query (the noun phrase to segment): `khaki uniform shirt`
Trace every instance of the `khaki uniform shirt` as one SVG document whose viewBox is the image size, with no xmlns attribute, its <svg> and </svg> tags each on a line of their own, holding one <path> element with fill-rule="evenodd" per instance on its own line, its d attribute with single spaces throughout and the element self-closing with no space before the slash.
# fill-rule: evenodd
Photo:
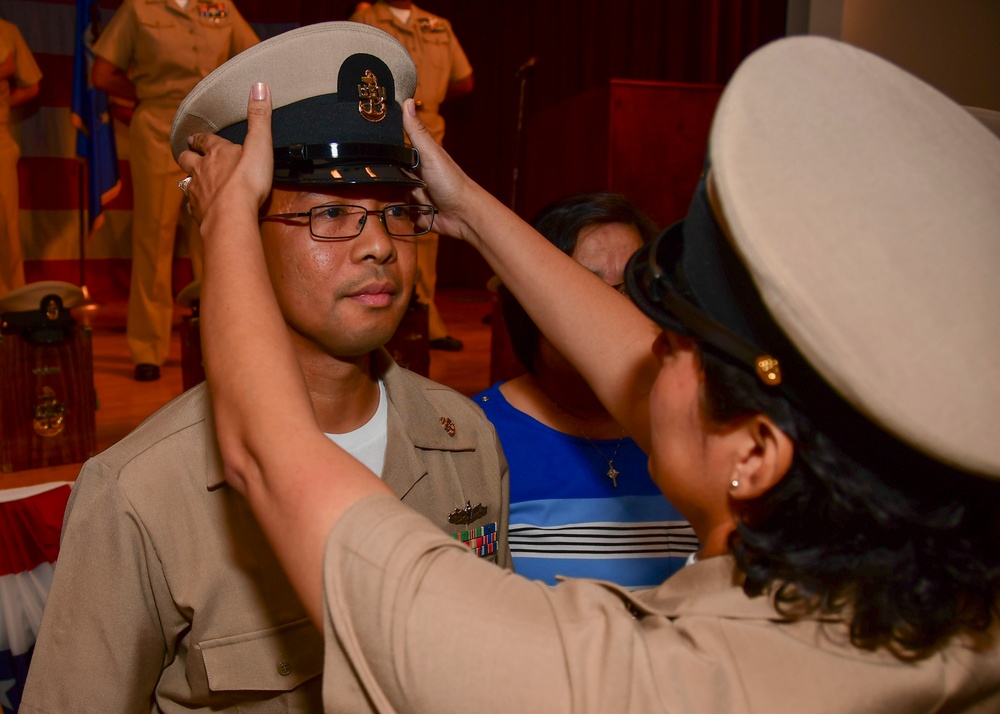
<svg viewBox="0 0 1000 714">
<path fill-rule="evenodd" d="M 629 593 L 614 585 L 574 579 L 551 588 L 479 562 L 387 496 L 372 496 L 353 506 L 330 532 L 325 558 L 324 580 L 327 680 L 324 695 L 325 712 L 369 712 L 583 713 L 774 714 L 889 712 L 893 714 L 1000 711 L 1000 648 L 996 626 L 976 650 L 958 640 L 918 662 L 903 662 L 884 650 L 868 652 L 849 645 L 846 625 L 838 618 L 811 618 L 792 623 L 781 619 L 767 597 L 748 598 L 738 585 L 733 559 L 722 556 L 689 566 L 655 589 Z M 345 672 L 357 672 L 359 691 L 338 685 Z M 386 530 L 407 536 L 391 540 L 377 537 Z"/>
<path fill-rule="evenodd" d="M 41 70 L 16 25 L 0 19 L 0 62 L 13 55 L 14 73 L 0 82 L 0 296 L 25 285 L 23 247 L 21 243 L 19 224 L 19 183 L 17 165 L 20 155 L 20 149 L 12 134 L 10 126 L 10 86 L 26 87 L 37 84 L 42 78 Z"/>
<path fill-rule="evenodd" d="M 175 109 L 199 81 L 230 58 L 257 43 L 256 35 L 230 0 L 223 2 L 201 2 L 190 0 L 183 11 L 173 0 L 124 0 L 94 45 L 94 53 L 124 71 L 129 71 L 140 102 L 158 100 L 172 104 Z"/>
<path fill-rule="evenodd" d="M 21 704 L 21 714 L 161 712 L 320 712 L 323 639 L 312 625 L 243 498 L 225 485 L 211 423 L 207 392 L 202 385 L 172 401 L 117 445 L 88 462 L 76 484 L 67 513 L 60 554 Z M 451 390 L 399 368 L 381 351 L 378 356 L 389 402 L 388 437 L 383 478 L 403 499 L 449 532 L 465 527 L 448 524 L 448 513 L 468 502 L 487 506 L 486 520 L 501 522 L 501 565 L 510 563 L 506 542 L 507 468 L 494 431 L 472 402 Z M 456 434 L 450 437 L 438 419 L 451 418 Z M 379 531 L 377 513 L 373 538 L 391 538 L 398 534 Z"/>
<path fill-rule="evenodd" d="M 39 83 L 43 74 L 17 26 L 0 18 L 0 61 L 6 60 L 7 56 L 13 52 L 15 65 L 14 73 L 5 81 L 0 81 L 0 122 L 9 122 L 10 104 L 10 84 L 20 87 L 27 87 Z"/>
<path fill-rule="evenodd" d="M 467 78 L 473 70 L 448 21 L 413 5 L 408 23 L 403 25 L 384 2 L 376 2 L 373 6 L 356 13 L 349 19 L 376 27 L 394 36 L 409 51 L 417 70 L 417 83 L 415 95 L 422 122 L 440 144 L 445 130 L 445 123 L 439 112 L 439 107 L 444 100 L 450 84 Z"/>
</svg>

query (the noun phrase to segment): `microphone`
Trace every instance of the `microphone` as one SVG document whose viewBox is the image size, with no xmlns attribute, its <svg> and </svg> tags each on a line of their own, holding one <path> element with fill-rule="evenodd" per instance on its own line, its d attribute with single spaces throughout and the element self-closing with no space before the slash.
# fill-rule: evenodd
<svg viewBox="0 0 1000 714">
<path fill-rule="evenodd" d="M 523 63 L 515 72 L 515 76 L 522 76 L 530 70 L 536 65 L 537 59 L 535 56 L 530 56 L 528 60 Z"/>
</svg>

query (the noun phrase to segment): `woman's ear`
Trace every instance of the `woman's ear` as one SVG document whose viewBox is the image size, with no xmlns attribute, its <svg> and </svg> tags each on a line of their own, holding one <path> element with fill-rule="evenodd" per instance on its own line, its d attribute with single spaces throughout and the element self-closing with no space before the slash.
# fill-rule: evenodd
<svg viewBox="0 0 1000 714">
<path fill-rule="evenodd" d="M 794 442 L 767 415 L 759 413 L 745 419 L 738 428 L 740 446 L 737 459 L 734 465 L 730 489 L 730 497 L 737 500 L 750 500 L 761 496 L 782 480 L 790 468 L 794 454 Z"/>
</svg>

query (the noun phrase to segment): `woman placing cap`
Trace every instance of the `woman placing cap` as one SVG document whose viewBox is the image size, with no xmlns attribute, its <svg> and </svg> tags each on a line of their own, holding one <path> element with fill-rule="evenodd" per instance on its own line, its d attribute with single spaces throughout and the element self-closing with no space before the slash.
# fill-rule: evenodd
<svg viewBox="0 0 1000 714">
<path fill-rule="evenodd" d="M 267 88 L 256 87 L 245 150 L 199 134 L 180 161 L 195 177 L 190 188 L 208 248 L 203 310 L 206 357 L 220 443 L 230 482 L 245 493 L 314 619 L 324 627 L 328 662 L 350 660 L 359 687 L 327 687 L 327 711 L 821 711 L 997 711 L 1000 706 L 1000 650 L 996 612 L 1000 582 L 1000 438 L 1000 392 L 996 225 L 1000 225 L 1000 143 L 955 104 L 884 61 L 837 42 L 808 37 L 774 43 L 747 59 L 726 90 L 712 128 L 711 171 L 685 223 L 633 257 L 626 279 L 637 308 L 546 241 L 465 176 L 429 138 L 409 104 L 405 119 L 438 215 L 435 228 L 476 245 L 546 335 L 587 379 L 609 410 L 647 452 L 654 481 L 693 525 L 703 547 L 698 561 L 656 588 L 631 594 L 609 584 L 572 580 L 550 588 L 482 564 L 413 513 L 317 429 L 262 267 L 255 215 L 270 178 Z"/>
</svg>

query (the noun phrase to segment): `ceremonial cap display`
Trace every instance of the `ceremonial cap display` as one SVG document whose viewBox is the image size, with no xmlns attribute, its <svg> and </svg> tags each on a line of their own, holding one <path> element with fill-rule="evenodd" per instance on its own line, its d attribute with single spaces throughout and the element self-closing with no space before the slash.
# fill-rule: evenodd
<svg viewBox="0 0 1000 714">
<path fill-rule="evenodd" d="M 33 282 L 11 291 L 0 297 L 0 313 L 39 310 L 44 298 L 51 296 L 58 297 L 63 307 L 69 309 L 83 302 L 84 294 L 80 287 L 64 281 L 49 280 Z"/>
<path fill-rule="evenodd" d="M 416 71 L 410 55 L 392 36 L 375 28 L 354 22 L 333 22 L 306 26 L 268 39 L 232 58 L 203 79 L 181 103 L 172 126 L 170 141 L 175 160 L 187 147 L 187 137 L 198 132 L 216 133 L 239 144 L 245 139 L 248 97 L 255 82 L 265 82 L 270 90 L 273 108 L 272 125 L 276 182 L 299 184 L 328 184 L 382 183 L 423 186 L 412 170 L 417 164 L 417 152 L 405 144 L 401 104 L 415 93 Z"/>
<path fill-rule="evenodd" d="M 628 290 L 640 308 L 663 326 L 698 337 L 706 348 L 739 364 L 812 417 L 849 412 L 907 448 L 951 467 L 1000 479 L 1000 318 L 1000 279 L 1000 140 L 962 107 L 899 68 L 865 51 L 826 38 L 783 39 L 758 50 L 741 65 L 721 97 L 710 135 L 710 169 L 687 218 L 634 256 L 627 271 Z"/>
</svg>

